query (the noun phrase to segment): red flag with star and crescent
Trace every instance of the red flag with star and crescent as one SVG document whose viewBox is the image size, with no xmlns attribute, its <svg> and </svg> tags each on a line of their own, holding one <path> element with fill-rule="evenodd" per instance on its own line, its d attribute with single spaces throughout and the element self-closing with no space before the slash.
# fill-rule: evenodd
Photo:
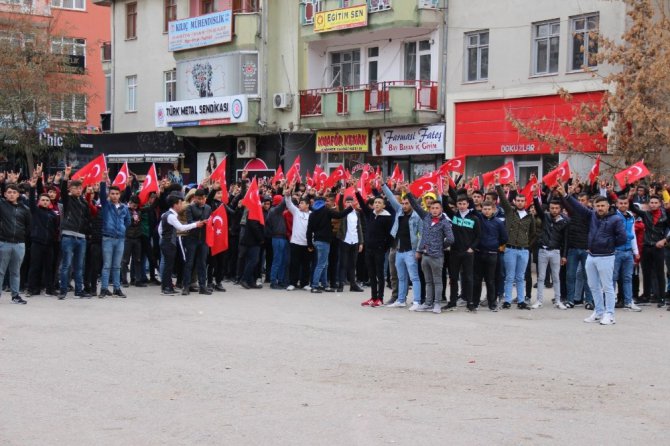
<svg viewBox="0 0 670 446">
<path fill-rule="evenodd" d="M 547 174 L 542 178 L 542 182 L 547 186 L 551 188 L 557 186 L 557 180 L 560 179 L 564 184 L 570 179 L 571 173 L 570 166 L 567 160 L 562 163 L 555 169 Z"/>
<path fill-rule="evenodd" d="M 404 180 L 404 174 L 397 163 L 396 162 L 394 169 L 394 170 L 391 176 L 391 179 L 396 182 L 403 182 Z"/>
<path fill-rule="evenodd" d="M 156 171 L 155 164 L 152 164 L 145 178 L 144 182 L 140 191 L 138 195 L 140 202 L 140 206 L 142 206 L 148 201 L 150 193 L 153 192 L 159 193 L 159 188 L 158 179 Z"/>
<path fill-rule="evenodd" d="M 507 184 L 515 182 L 515 169 L 512 160 L 504 165 L 492 171 L 483 174 L 482 176 L 485 188 L 489 186 L 489 185 L 494 183 L 494 177 L 497 172 L 499 174 L 500 184 Z"/>
<path fill-rule="evenodd" d="M 107 171 L 106 161 L 104 154 L 102 154 L 77 171 L 71 178 L 73 180 L 80 180 L 84 188 L 90 185 L 101 182 L 103 178 L 103 173 Z"/>
<path fill-rule="evenodd" d="M 124 191 L 126 187 L 129 174 L 128 165 L 126 161 L 119 171 L 112 184 L 112 186 L 117 186 L 122 191 Z"/>
<path fill-rule="evenodd" d="M 650 173 L 644 164 L 644 160 L 642 160 L 619 172 L 614 175 L 619 183 L 621 188 L 625 188 L 625 186 L 645 177 Z"/>
<path fill-rule="evenodd" d="M 282 166 L 278 166 L 274 175 L 271 181 L 271 184 L 274 185 L 284 179 L 284 175 L 283 171 Z"/>
<path fill-rule="evenodd" d="M 323 186 L 326 188 L 330 188 L 334 186 L 337 182 L 345 178 L 345 168 L 341 165 L 336 168 L 324 182 Z"/>
<path fill-rule="evenodd" d="M 456 172 L 460 174 L 463 174 L 465 170 L 465 157 L 460 157 L 454 158 L 446 162 L 440 166 L 439 170 L 442 176 L 446 176 L 450 172 Z"/>
<path fill-rule="evenodd" d="M 600 164 L 601 158 L 599 154 L 594 164 L 591 169 L 589 173 L 589 183 L 593 185 L 597 178 L 600 174 Z"/>
<path fill-rule="evenodd" d="M 229 249 L 228 230 L 228 219 L 225 205 L 220 205 L 211 215 L 206 226 L 206 243 L 211 249 L 211 255 L 214 256 Z"/>
<path fill-rule="evenodd" d="M 435 171 L 425 175 L 411 183 L 409 187 L 411 193 L 416 197 L 421 197 L 424 193 L 432 191 L 442 182 L 442 179 L 439 171 Z"/>
<path fill-rule="evenodd" d="M 371 190 L 369 183 L 370 171 L 369 173 L 370 165 L 366 164 L 364 167 L 358 182 L 357 188 L 364 200 L 366 200 Z"/>
<path fill-rule="evenodd" d="M 262 205 L 260 201 L 259 190 L 258 184 L 255 176 L 254 177 L 247 192 L 245 196 L 240 202 L 248 209 L 248 213 L 247 220 L 256 220 L 265 225 L 264 216 L 262 210 Z"/>
<path fill-rule="evenodd" d="M 537 178 L 533 175 L 519 194 L 526 196 L 526 204 L 525 206 L 527 210 L 533 203 L 533 190 L 532 192 L 533 185 L 537 184 Z"/>
<path fill-rule="evenodd" d="M 301 181 L 300 173 L 301 167 L 300 158 L 299 154 L 295 159 L 291 167 L 286 174 L 286 180 L 287 184 L 298 183 Z"/>
<path fill-rule="evenodd" d="M 315 165 L 313 173 L 314 188 L 318 190 L 320 190 L 323 186 L 325 182 L 328 178 L 328 176 L 323 170 L 320 165 Z"/>
</svg>

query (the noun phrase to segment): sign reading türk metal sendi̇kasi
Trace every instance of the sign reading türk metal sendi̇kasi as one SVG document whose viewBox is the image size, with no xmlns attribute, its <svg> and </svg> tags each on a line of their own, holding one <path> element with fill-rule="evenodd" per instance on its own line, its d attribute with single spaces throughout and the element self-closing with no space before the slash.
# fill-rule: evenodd
<svg viewBox="0 0 670 446">
<path fill-rule="evenodd" d="M 221 125 L 248 122 L 248 101 L 245 95 L 236 96 L 203 98 L 183 101 L 161 102 L 155 104 L 155 126 L 159 128 L 166 127 L 187 127 L 211 125 Z"/>
<path fill-rule="evenodd" d="M 319 12 L 314 16 L 314 32 L 325 32 L 367 26 L 368 22 L 368 8 L 367 4 L 345 8 Z"/>
<path fill-rule="evenodd" d="M 360 130 L 323 131 L 317 131 L 316 152 L 346 153 L 347 152 L 367 152 L 369 146 L 368 129 Z"/>
<path fill-rule="evenodd" d="M 178 51 L 230 42 L 232 38 L 233 18 L 231 2 L 227 2 L 229 7 L 220 11 L 210 14 L 170 22 L 168 28 L 168 41 L 169 51 Z"/>
</svg>

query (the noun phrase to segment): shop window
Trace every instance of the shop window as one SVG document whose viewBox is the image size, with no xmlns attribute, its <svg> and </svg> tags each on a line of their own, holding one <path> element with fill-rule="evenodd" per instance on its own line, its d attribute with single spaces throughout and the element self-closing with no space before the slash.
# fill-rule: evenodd
<svg viewBox="0 0 670 446">
<path fill-rule="evenodd" d="M 533 25 L 533 68 L 532 73 L 536 75 L 558 73 L 559 46 L 560 36 L 560 23 L 558 19 L 554 21 L 539 23 Z"/>
<path fill-rule="evenodd" d="M 570 40 L 570 47 L 569 70 L 575 71 L 580 70 L 584 67 L 597 67 L 596 55 L 598 51 L 599 14 L 589 14 L 576 17 L 570 18 L 570 26 L 572 37 Z"/>
<path fill-rule="evenodd" d="M 488 80 L 489 44 L 489 32 L 487 30 L 464 34 L 466 46 L 465 54 L 466 64 L 466 80 L 470 82 Z"/>
<path fill-rule="evenodd" d="M 357 85 L 360 83 L 360 52 L 359 48 L 354 50 L 350 50 L 330 53 L 331 87 L 345 87 Z"/>
</svg>

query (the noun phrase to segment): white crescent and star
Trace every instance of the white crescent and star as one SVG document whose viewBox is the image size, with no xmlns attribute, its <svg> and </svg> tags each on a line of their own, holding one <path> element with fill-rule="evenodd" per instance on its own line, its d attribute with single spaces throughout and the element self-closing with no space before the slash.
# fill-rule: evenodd
<svg viewBox="0 0 670 446">
<path fill-rule="evenodd" d="M 453 164 L 452 168 L 457 168 L 461 167 L 462 161 L 460 159 L 456 159 L 451 161 L 455 164 Z"/>
<path fill-rule="evenodd" d="M 642 173 L 642 168 L 639 166 L 633 166 L 628 170 L 627 175 L 628 176 L 634 176 L 641 175 Z M 636 169 L 637 173 L 633 173 Z"/>
<path fill-rule="evenodd" d="M 95 174 L 91 175 L 94 177 L 97 177 L 100 173 L 101 169 L 99 164 L 95 164 L 93 167 L 95 170 Z"/>
<path fill-rule="evenodd" d="M 500 170 L 500 177 L 501 179 L 505 178 L 509 178 L 511 175 L 509 168 L 505 167 Z M 503 176 L 503 172 L 507 172 L 504 174 Z"/>
<path fill-rule="evenodd" d="M 123 179 L 118 182 L 121 184 L 122 184 L 126 183 L 127 179 L 127 177 L 126 173 L 122 170 L 120 172 L 119 170 L 118 176 L 122 177 Z"/>
<path fill-rule="evenodd" d="M 146 182 L 145 187 L 147 187 L 151 184 L 152 180 L 152 175 L 150 174 L 146 176 Z"/>
<path fill-rule="evenodd" d="M 216 224 L 217 220 L 219 221 L 221 225 L 223 225 L 223 221 L 222 217 L 218 216 L 217 216 L 213 218 L 212 223 L 213 225 Z"/>
</svg>

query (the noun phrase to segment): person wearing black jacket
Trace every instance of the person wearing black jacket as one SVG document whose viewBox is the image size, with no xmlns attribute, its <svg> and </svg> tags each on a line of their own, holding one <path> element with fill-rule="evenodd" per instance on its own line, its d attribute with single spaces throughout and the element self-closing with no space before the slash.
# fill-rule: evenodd
<svg viewBox="0 0 670 446">
<path fill-rule="evenodd" d="M 182 295 L 188 295 L 190 291 L 189 282 L 190 284 L 193 268 L 195 267 L 197 272 L 199 288 L 199 294 L 211 295 L 212 291 L 207 288 L 207 259 L 209 252 L 209 248 L 206 243 L 205 228 L 200 226 L 199 228 L 191 229 L 183 239 L 186 256 L 183 273 L 184 283 Z M 207 192 L 203 189 L 198 189 L 195 193 L 193 201 L 186 209 L 186 215 L 187 223 L 191 223 L 208 220 L 211 214 L 211 208 L 206 202 Z"/>
<path fill-rule="evenodd" d="M 549 204 L 549 213 L 545 212 L 537 197 L 534 200 L 534 206 L 538 216 L 541 221 L 541 232 L 537 242 L 539 250 L 538 255 L 537 299 L 536 303 L 531 306 L 535 309 L 543 307 L 543 293 L 545 285 L 545 277 L 548 264 L 551 269 L 555 296 L 555 306 L 562 310 L 568 309 L 561 301 L 561 293 L 560 270 L 561 266 L 565 264 L 567 260 L 566 255 L 567 248 L 566 243 L 566 231 L 568 220 L 562 216 L 562 206 L 559 200 L 552 199 Z"/>
<path fill-rule="evenodd" d="M 128 208 L 130 215 L 130 226 L 126 229 L 124 249 L 121 266 L 121 281 L 126 287 L 128 283 L 128 275 L 130 263 L 132 258 L 132 271 L 131 283 L 138 287 L 146 287 L 146 276 L 142 274 L 142 233 L 141 222 L 142 216 L 139 207 L 139 198 L 133 195 L 128 202 Z"/>
<path fill-rule="evenodd" d="M 365 257 L 367 268 L 370 274 L 370 280 L 371 298 L 360 305 L 365 306 L 369 306 L 376 307 L 382 305 L 384 301 L 384 290 L 385 286 L 384 271 L 385 255 L 392 243 L 390 232 L 394 222 L 392 215 L 386 210 L 384 200 L 380 197 L 375 197 L 373 205 L 373 210 L 369 208 L 360 193 L 356 191 L 356 196 L 361 206 L 362 211 L 366 219 L 366 227 L 364 235 L 365 251 Z"/>
<path fill-rule="evenodd" d="M 488 201 L 484 201 L 482 205 L 482 211 L 476 214 L 480 220 L 480 226 L 481 228 L 479 242 L 475 250 L 475 262 L 477 266 L 474 270 L 473 303 L 478 306 L 481 297 L 482 285 L 482 279 L 486 284 L 487 298 L 489 310 L 494 312 L 498 311 L 496 287 L 496 274 L 497 270 L 500 246 L 504 245 L 508 239 L 507 230 L 505 224 L 495 215 L 496 207 L 495 203 Z"/>
<path fill-rule="evenodd" d="M 582 301 L 582 296 L 584 296 L 585 304 L 585 309 L 594 309 L 593 298 L 586 277 L 585 266 L 588 255 L 587 249 L 588 245 L 589 227 L 589 219 L 580 214 L 572 212 L 568 208 L 568 213 L 570 218 L 566 229 L 567 247 L 567 269 L 566 273 L 567 291 L 567 301 L 564 305 L 569 308 L 573 308 L 576 302 Z M 582 193 L 577 196 L 578 201 L 584 206 L 587 206 L 589 201 L 587 193 Z"/>
<path fill-rule="evenodd" d="M 63 211 L 61 223 L 61 244 L 62 258 L 60 272 L 60 287 L 59 300 L 65 299 L 68 289 L 70 270 L 72 268 L 75 280 L 75 296 L 79 297 L 90 298 L 90 293 L 86 293 L 83 288 L 83 277 L 86 254 L 86 235 L 89 229 L 90 219 L 90 213 L 88 205 L 82 196 L 82 181 L 75 180 L 68 182 L 72 170 L 71 166 L 67 166 L 60 187 L 62 191 L 68 191 L 62 194 Z"/>
<path fill-rule="evenodd" d="M 58 216 L 51 208 L 51 202 L 48 194 L 37 192 L 43 190 L 41 176 L 30 180 L 29 204 L 32 216 L 30 232 L 31 246 L 31 262 L 28 277 L 27 295 L 35 296 L 40 294 L 43 284 L 46 289 L 46 296 L 55 296 L 54 285 L 53 258 L 54 254 L 53 240 L 57 237 L 58 225 Z"/>
<path fill-rule="evenodd" d="M 256 283 L 255 277 L 260 258 L 261 247 L 265 242 L 264 227 L 260 221 L 246 218 L 245 230 L 239 243 L 246 248 L 246 259 L 243 272 L 240 280 L 240 284 L 244 289 L 262 288 L 262 285 Z M 246 213 L 248 216 L 248 211 L 245 209 Z"/>
<path fill-rule="evenodd" d="M 31 215 L 29 209 L 19 202 L 20 190 L 14 182 L 4 186 L 4 198 L 0 198 L 0 285 L 4 283 L 5 272 L 9 271 L 9 280 L 12 299 L 12 303 L 21 304 L 27 304 L 19 295 L 20 287 L 20 271 L 25 252 L 25 243 L 30 235 Z"/>
</svg>

